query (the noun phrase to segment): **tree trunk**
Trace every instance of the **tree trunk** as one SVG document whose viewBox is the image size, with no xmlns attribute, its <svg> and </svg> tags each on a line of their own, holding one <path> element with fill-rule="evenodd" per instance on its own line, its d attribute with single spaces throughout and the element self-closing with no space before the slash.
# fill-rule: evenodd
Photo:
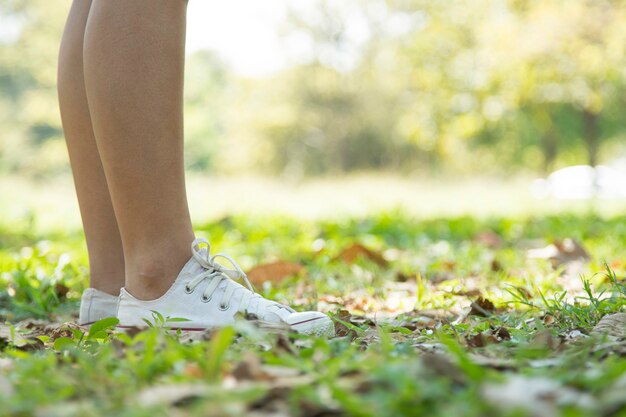
<svg viewBox="0 0 626 417">
<path fill-rule="evenodd" d="M 588 164 L 591 166 L 596 166 L 598 162 L 599 144 L 600 135 L 599 128 L 599 115 L 586 109 L 583 112 L 583 122 L 584 138 L 586 143 L 588 156 Z"/>
<path fill-rule="evenodd" d="M 558 138 L 553 129 L 548 129 L 550 130 L 546 131 L 542 138 L 542 148 L 544 160 L 544 164 L 543 169 L 545 174 L 549 173 L 557 156 L 558 152 Z"/>
</svg>

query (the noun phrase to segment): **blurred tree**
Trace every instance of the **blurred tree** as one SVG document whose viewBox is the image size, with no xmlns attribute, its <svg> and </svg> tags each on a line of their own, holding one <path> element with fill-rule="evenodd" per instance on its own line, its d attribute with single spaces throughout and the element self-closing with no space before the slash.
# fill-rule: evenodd
<svg viewBox="0 0 626 417">
<path fill-rule="evenodd" d="M 317 0 L 310 6 L 314 11 L 297 8 L 291 16 L 288 34 L 307 39 L 312 46 L 307 62 L 283 75 L 288 95 L 280 100 L 296 104 L 290 120 L 282 119 L 280 125 L 267 125 L 267 140 L 275 145 L 273 164 L 282 167 L 297 164 L 305 172 L 325 171 L 331 168 L 342 171 L 365 168 L 399 168 L 403 163 L 417 167 L 456 167 L 462 170 L 481 170 L 523 167 L 550 170 L 560 155 L 576 154 L 585 147 L 588 163 L 595 165 L 599 159 L 600 142 L 619 139 L 624 133 L 624 119 L 618 110 L 624 103 L 625 92 L 624 59 L 624 1 L 594 1 L 572 2 L 557 0 L 537 2 L 478 0 L 455 2 L 414 0 L 333 2 Z M 366 27 L 366 35 L 355 37 L 356 27 Z M 324 144 L 316 149 L 311 143 Z"/>
<path fill-rule="evenodd" d="M 478 0 L 456 1 L 432 0 L 312 0 L 293 7 L 285 22 L 283 37 L 286 50 L 292 51 L 294 65 L 264 79 L 247 79 L 237 76 L 211 52 L 202 51 L 189 56 L 186 65 L 186 160 L 189 169 L 204 172 L 229 172 L 263 168 L 292 177 L 376 169 L 409 171 L 418 170 L 476 173 L 511 171 L 526 169 L 549 171 L 558 165 L 586 162 L 594 165 L 623 151 L 626 125 L 622 110 L 626 102 L 626 0 L 542 0 Z M 39 177 L 69 171 L 58 113 L 55 83 L 57 50 L 70 0 L 52 6 L 45 0 L 6 0 L 0 3 L 0 171 Z"/>
<path fill-rule="evenodd" d="M 402 137 L 397 130 L 395 118 L 404 100 L 402 79 L 396 79 L 387 59 L 394 59 L 395 48 L 389 41 L 392 37 L 384 23 L 387 9 L 383 2 L 363 2 L 355 0 L 338 3 L 325 0 L 310 3 L 308 8 L 293 8 L 285 29 L 287 40 L 296 38 L 302 43 L 311 45 L 309 55 L 301 58 L 304 63 L 278 75 L 267 85 L 276 86 L 279 82 L 282 87 L 275 91 L 274 102 L 288 103 L 289 110 L 275 103 L 278 117 L 260 119 L 255 126 L 264 136 L 270 152 L 264 161 L 267 165 L 291 175 L 316 174 L 371 169 L 396 169 L 414 165 L 419 155 L 418 149 Z"/>
<path fill-rule="evenodd" d="M 0 139 L 0 171 L 18 171 L 31 176 L 41 176 L 55 172 L 66 171 L 67 160 L 58 111 L 56 91 L 56 62 L 60 38 L 67 9 L 69 2 L 57 3 L 52 8 L 50 2 L 43 0 L 5 0 L 0 5 L 0 14 L 5 22 L 13 27 L 13 33 L 0 41 L 0 110 L 0 125 L 4 131 Z"/>
<path fill-rule="evenodd" d="M 197 51 L 186 59 L 185 84 L 185 157 L 187 168 L 193 171 L 210 172 L 214 170 L 220 154 L 220 146 L 225 135 L 224 108 L 225 93 L 230 85 L 230 73 L 224 63 L 213 53 L 209 51 Z"/>
<path fill-rule="evenodd" d="M 544 155 L 544 167 L 548 169 L 556 158 L 558 148 L 571 149 L 579 138 L 583 139 L 587 154 L 587 161 L 591 166 L 599 163 L 599 141 L 618 137 L 615 131 L 624 131 L 624 118 L 608 110 L 623 107 L 626 88 L 626 78 L 624 74 L 626 35 L 623 24 L 625 16 L 624 2 L 592 1 L 576 2 L 552 1 L 508 10 L 502 18 L 502 24 L 489 26 L 484 36 L 489 41 L 484 43 L 486 56 L 506 56 L 507 60 L 497 63 L 491 73 L 493 88 L 499 96 L 507 95 L 511 98 L 505 116 L 513 123 L 503 123 L 509 129 L 514 122 L 520 125 L 531 124 L 536 140 Z M 611 125 L 608 130 L 602 132 L 601 125 Z"/>
</svg>

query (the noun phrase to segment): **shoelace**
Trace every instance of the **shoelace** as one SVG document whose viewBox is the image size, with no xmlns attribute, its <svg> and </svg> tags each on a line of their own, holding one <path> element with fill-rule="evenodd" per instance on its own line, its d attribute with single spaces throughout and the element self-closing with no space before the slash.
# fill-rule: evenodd
<svg viewBox="0 0 626 417">
<path fill-rule="evenodd" d="M 220 310 L 227 310 L 230 305 L 230 301 L 236 291 L 241 290 L 245 291 L 242 297 L 239 310 L 242 310 L 247 313 L 253 302 L 264 300 L 277 308 L 284 308 L 290 311 L 294 311 L 292 309 L 279 303 L 267 300 L 255 292 L 246 275 L 236 262 L 230 256 L 220 253 L 210 256 L 210 244 L 205 238 L 197 238 L 192 243 L 192 256 L 206 271 L 199 274 L 186 284 L 185 289 L 187 293 L 192 293 L 200 283 L 205 280 L 210 280 L 209 284 L 202 294 L 202 302 L 209 302 L 222 281 L 231 279 L 235 281 L 240 278 L 245 282 L 249 292 L 244 287 L 232 285 L 228 286 L 221 299 L 219 305 Z M 235 269 L 229 269 L 216 262 L 216 258 L 222 258 L 227 260 Z M 206 246 L 206 252 L 203 254 L 201 250 L 202 246 Z"/>
</svg>

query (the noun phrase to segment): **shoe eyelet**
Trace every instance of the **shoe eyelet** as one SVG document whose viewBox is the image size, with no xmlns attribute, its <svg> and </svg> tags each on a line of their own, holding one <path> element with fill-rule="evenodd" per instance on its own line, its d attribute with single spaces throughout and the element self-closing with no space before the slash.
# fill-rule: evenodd
<svg viewBox="0 0 626 417">
<path fill-rule="evenodd" d="M 191 294 L 193 291 L 193 289 L 188 286 L 190 285 L 185 285 L 184 291 L 186 292 L 184 293 Z"/>
<path fill-rule="evenodd" d="M 211 299 L 211 297 L 207 297 L 203 295 L 201 298 L 201 301 L 205 303 L 208 303 Z"/>
<path fill-rule="evenodd" d="M 220 303 L 218 307 L 220 311 L 225 311 L 229 309 L 229 305 L 228 304 L 224 304 Z"/>
</svg>

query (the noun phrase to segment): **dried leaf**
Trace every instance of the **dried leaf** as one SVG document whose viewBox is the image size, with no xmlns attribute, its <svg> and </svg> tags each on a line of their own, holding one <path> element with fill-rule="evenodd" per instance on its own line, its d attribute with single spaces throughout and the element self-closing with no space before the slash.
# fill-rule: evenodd
<svg viewBox="0 0 626 417">
<path fill-rule="evenodd" d="M 488 332 L 483 332 L 466 338 L 466 341 L 469 347 L 479 348 L 484 347 L 491 344 L 495 344 L 499 343 L 498 339 L 493 335 Z"/>
<path fill-rule="evenodd" d="M 388 263 L 380 253 L 367 248 L 361 244 L 357 243 L 353 243 L 353 244 L 342 250 L 342 252 L 338 255 L 336 259 L 339 259 L 349 264 L 354 263 L 359 257 L 367 259 L 373 262 L 382 267 L 388 266 Z"/>
<path fill-rule="evenodd" d="M 499 343 L 504 340 L 510 340 L 511 336 L 508 330 L 502 326 L 498 328 L 493 328 L 491 329 L 466 338 L 466 341 L 469 347 L 473 347 L 477 348 L 484 347 L 491 344 L 495 344 Z"/>
<path fill-rule="evenodd" d="M 349 323 L 352 316 L 350 312 L 346 310 L 340 310 L 336 316 L 337 320 L 335 322 L 335 333 L 337 337 L 344 337 L 348 336 L 352 341 L 356 336 L 356 332 L 348 327 L 343 323 Z"/>
<path fill-rule="evenodd" d="M 531 345 L 538 349 L 543 349 L 554 350 L 558 348 L 561 344 L 560 340 L 554 337 L 549 329 L 544 329 L 539 331 L 534 334 L 531 340 Z"/>
<path fill-rule="evenodd" d="M 292 378 L 299 376 L 302 373 L 296 368 L 292 368 L 283 366 L 269 365 L 261 365 L 260 369 L 263 376 L 265 380 L 278 380 Z"/>
<path fill-rule="evenodd" d="M 435 320 L 430 317 L 422 316 L 418 316 L 414 317 L 406 318 L 402 320 L 392 320 L 387 323 L 397 327 L 401 327 L 413 331 L 427 329 L 434 329 L 440 322 Z"/>
<path fill-rule="evenodd" d="M 481 295 L 481 294 L 480 290 L 474 289 L 470 289 L 472 290 L 453 291 L 449 293 L 452 295 L 459 296 L 472 297 L 476 297 Z"/>
<path fill-rule="evenodd" d="M 573 259 L 589 259 L 590 257 L 588 253 L 584 247 L 578 242 L 569 238 L 562 240 L 555 240 L 554 244 L 562 255 L 569 257 Z"/>
<path fill-rule="evenodd" d="M 504 358 L 498 357 L 490 357 L 480 354 L 474 352 L 470 352 L 468 356 L 474 364 L 491 368 L 502 371 L 507 370 L 512 370 L 516 369 L 517 365 L 516 361 L 511 359 Z"/>
<path fill-rule="evenodd" d="M 6 344 L 10 344 L 21 350 L 27 351 L 45 348 L 43 342 L 39 339 L 32 335 L 28 335 L 26 336 L 19 332 L 17 328 L 12 329 L 8 326 L 0 323 L 0 346 Z"/>
<path fill-rule="evenodd" d="M 492 259 L 490 267 L 491 271 L 496 272 L 500 271 L 503 269 L 502 264 L 496 259 Z"/>
<path fill-rule="evenodd" d="M 591 334 L 600 336 L 605 334 L 609 340 L 616 341 L 626 340 L 626 313 L 616 313 L 614 314 L 605 315 L 592 330 Z"/>
<path fill-rule="evenodd" d="M 469 315 L 475 315 L 485 317 L 489 316 L 495 311 L 495 307 L 493 303 L 488 299 L 481 297 L 479 297 L 476 301 L 472 302 L 471 307 L 471 311 L 470 309 Z"/>
<path fill-rule="evenodd" d="M 590 259 L 590 257 L 588 253 L 582 245 L 573 239 L 567 238 L 562 240 L 556 240 L 551 244 L 543 248 L 537 249 L 532 249 L 528 251 L 528 257 L 534 259 L 545 259 L 550 261 L 555 268 L 563 264 L 564 264 L 576 261 L 586 261 Z"/>
<path fill-rule="evenodd" d="M 207 385 L 197 384 L 170 384 L 168 385 L 162 385 L 152 386 L 145 389 L 138 394 L 137 400 L 139 404 L 145 407 L 149 407 L 159 405 L 176 405 L 188 400 L 204 396 L 209 392 L 209 388 Z"/>
<path fill-rule="evenodd" d="M 457 262 L 453 260 L 445 260 L 440 262 L 440 268 L 441 268 L 449 272 L 452 272 L 456 270 L 457 266 Z"/>
<path fill-rule="evenodd" d="M 358 338 L 361 348 L 366 349 L 371 345 L 380 342 L 380 332 L 376 329 L 367 329 L 363 335 Z"/>
<path fill-rule="evenodd" d="M 496 233 L 492 231 L 486 231 L 478 234 L 474 237 L 474 241 L 485 246 L 489 248 L 495 249 L 499 248 L 503 246 L 503 241 L 501 237 Z"/>
<path fill-rule="evenodd" d="M 457 384 L 462 384 L 466 382 L 466 377 L 462 370 L 454 362 L 447 354 L 439 353 L 425 353 L 421 355 L 423 366 L 435 374 L 435 375 L 448 377 Z"/>
<path fill-rule="evenodd" d="M 275 348 L 276 352 L 285 353 L 290 355 L 294 355 L 294 356 L 299 354 L 298 349 L 293 345 L 288 337 L 284 334 L 278 334 Z"/>
<path fill-rule="evenodd" d="M 262 373 L 261 368 L 261 364 L 258 356 L 248 352 L 238 364 L 233 368 L 232 375 L 238 380 L 259 380 Z"/>
<path fill-rule="evenodd" d="M 195 379 L 199 379 L 204 377 L 204 372 L 197 363 L 190 363 L 185 366 L 185 367 L 183 371 L 184 375 L 187 377 Z"/>
<path fill-rule="evenodd" d="M 67 294 L 69 291 L 69 287 L 65 286 L 64 284 L 58 283 L 55 286 L 55 292 L 58 298 L 61 299 L 65 298 Z"/>
<path fill-rule="evenodd" d="M 418 275 L 414 273 L 408 274 L 398 271 L 396 274 L 396 281 L 399 282 L 403 282 L 416 281 Z"/>
<path fill-rule="evenodd" d="M 547 378 L 512 375 L 504 382 L 485 384 L 482 389 L 482 395 L 485 400 L 496 408 L 510 412 L 518 410 L 525 410 L 524 415 L 535 417 L 550 417 L 559 415 L 559 406 L 568 405 L 588 409 L 593 406 L 593 398 L 587 394 L 562 385 L 558 382 Z"/>
<path fill-rule="evenodd" d="M 303 265 L 299 263 L 280 261 L 254 266 L 246 275 L 252 284 L 259 285 L 266 281 L 279 282 L 289 277 L 295 276 L 299 275 L 305 271 L 305 269 Z"/>
<path fill-rule="evenodd" d="M 509 340 L 511 339 L 511 335 L 509 331 L 504 327 L 500 327 L 494 330 L 493 334 L 500 340 Z"/>
</svg>

